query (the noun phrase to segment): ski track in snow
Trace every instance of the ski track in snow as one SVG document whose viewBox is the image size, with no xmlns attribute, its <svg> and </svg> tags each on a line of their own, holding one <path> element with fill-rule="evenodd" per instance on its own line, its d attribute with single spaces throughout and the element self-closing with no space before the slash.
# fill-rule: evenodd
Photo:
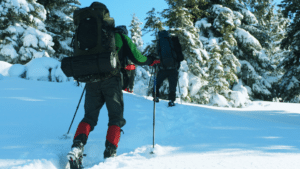
<svg viewBox="0 0 300 169">
<path fill-rule="evenodd" d="M 153 102 L 151 97 L 138 96 L 134 94 L 124 93 L 124 104 L 125 108 L 124 115 L 127 123 L 123 128 L 125 134 L 121 135 L 118 151 L 118 157 L 103 161 L 103 153 L 108 121 L 107 110 L 104 105 L 100 113 L 98 124 L 90 135 L 85 150 L 86 156 L 84 162 L 87 169 L 115 169 L 119 168 L 126 169 L 140 168 L 147 169 L 162 168 L 181 169 L 185 168 L 192 169 L 204 168 L 209 169 L 239 169 L 243 168 L 252 169 L 260 168 L 265 169 L 295 169 L 300 167 L 300 137 L 299 133 L 300 125 L 300 105 L 296 104 L 265 102 L 254 102 L 251 106 L 242 109 L 232 108 L 222 108 L 184 103 L 177 102 L 175 107 L 167 107 L 168 101 L 162 100 L 156 104 L 155 149 L 155 154 L 151 156 L 153 133 Z M 36 81 L 5 77 L 0 82 L 0 110 L 1 114 L 0 123 L 0 169 L 61 169 L 67 164 L 66 155 L 70 150 L 72 139 L 62 139 L 63 134 L 67 132 L 77 106 L 83 87 L 74 87 L 73 82 L 59 83 Z M 83 115 L 84 98 L 83 98 L 69 135 L 72 137 Z"/>
</svg>

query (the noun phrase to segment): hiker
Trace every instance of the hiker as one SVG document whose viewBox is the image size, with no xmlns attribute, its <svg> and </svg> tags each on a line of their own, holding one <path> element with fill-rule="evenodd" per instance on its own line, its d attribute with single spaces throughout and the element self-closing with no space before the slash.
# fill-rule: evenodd
<svg viewBox="0 0 300 169">
<path fill-rule="evenodd" d="M 126 72 L 126 77 L 124 79 L 124 83 L 123 90 L 129 92 L 129 93 L 133 93 L 134 82 L 135 76 L 135 70 L 136 68 L 134 64 L 131 60 L 128 59 L 127 62 L 128 60 L 127 64 L 128 63 L 124 69 Z"/>
<path fill-rule="evenodd" d="M 165 30 L 158 32 L 157 51 L 158 54 L 160 58 L 160 64 L 158 64 L 158 71 L 156 85 L 156 98 L 154 98 L 154 102 L 159 102 L 159 88 L 160 88 L 163 81 L 167 78 L 168 78 L 169 84 L 169 95 L 168 97 L 169 101 L 168 106 L 170 107 L 175 106 L 174 102 L 176 97 L 176 88 L 178 81 L 178 76 L 179 72 L 178 71 L 180 67 L 180 62 L 184 60 L 180 43 L 178 37 L 173 36 L 171 37 L 169 33 Z M 153 92 L 153 98 L 154 96 L 154 90 Z"/>
<path fill-rule="evenodd" d="M 126 56 L 123 57 L 121 65 L 121 70 L 123 77 L 123 85 L 122 89 L 127 92 L 133 93 L 134 80 L 135 76 L 135 70 L 136 68 L 133 62 Z M 128 36 L 128 31 L 125 25 L 121 25 L 116 27 L 116 32 L 124 34 Z"/>
<path fill-rule="evenodd" d="M 127 92 L 133 92 L 133 85 L 134 78 L 135 72 L 135 66 L 133 62 L 129 60 L 127 56 L 123 56 L 123 59 L 119 62 L 121 62 L 121 66 L 122 80 L 122 90 L 126 91 Z M 120 25 L 122 26 L 117 26 L 115 32 L 123 34 L 127 36 L 128 36 L 128 31 L 125 25 Z M 131 90 L 129 90 L 129 84 L 129 83 L 132 84 L 131 87 L 132 86 Z M 133 80 L 132 78 L 133 76 Z M 132 83 L 131 81 L 132 79 Z"/>
<path fill-rule="evenodd" d="M 67 156 L 71 166 L 73 165 L 73 161 L 76 161 L 77 165 L 81 164 L 83 154 L 84 146 L 87 142 L 89 134 L 94 129 L 97 124 L 99 114 L 102 107 L 106 102 L 109 119 L 104 152 L 104 158 L 107 158 L 116 156 L 116 152 L 120 138 L 122 127 L 127 123 L 123 116 L 124 106 L 121 82 L 120 65 L 108 73 L 99 73 L 86 77 L 81 75 L 75 76 L 74 74 L 84 73 L 87 71 L 77 71 L 80 66 L 87 62 L 82 62 L 75 67 L 71 71 L 69 67 L 68 61 L 74 59 L 81 60 L 85 57 L 77 57 L 74 53 L 75 57 L 69 57 L 62 61 L 62 68 L 65 74 L 69 76 L 74 76 L 74 79 L 84 80 L 88 81 L 86 84 L 86 89 L 84 109 L 85 111 L 84 117 L 79 124 L 73 139 L 72 149 Z M 93 2 L 90 7 L 83 8 L 84 12 L 79 11 L 74 13 L 74 18 L 83 14 L 82 17 L 86 16 L 89 11 L 92 14 L 97 18 L 98 14 L 94 14 L 96 10 L 101 10 L 100 14 L 102 14 L 108 22 L 102 25 L 102 29 L 97 30 L 97 25 L 94 30 L 103 31 L 103 36 L 107 38 L 115 37 L 113 40 L 95 40 L 96 44 L 102 42 L 100 47 L 105 46 L 103 50 L 107 50 L 112 45 L 116 47 L 116 50 L 119 60 L 123 60 L 123 56 L 127 56 L 130 60 L 139 65 L 149 65 L 153 63 L 156 58 L 143 56 L 136 47 L 136 46 L 126 34 L 127 33 L 120 33 L 124 27 L 121 26 L 114 29 L 114 22 L 113 18 L 110 18 L 108 9 L 105 5 L 99 2 Z M 87 44 L 75 42 L 80 40 L 75 39 L 74 52 L 76 54 L 76 49 L 88 44 L 92 38 L 97 38 L 97 36 L 93 35 L 89 29 L 88 23 L 97 24 L 96 19 L 88 17 L 87 19 L 81 19 L 82 23 L 86 20 L 87 24 L 83 24 L 79 24 L 78 37 L 76 34 L 76 38 L 82 38 Z M 97 68 L 98 64 L 99 57 L 92 57 L 89 59 L 97 59 L 86 65 L 91 72 L 93 64 L 97 65 L 94 70 L 102 70 L 106 65 Z M 108 23 L 113 25 L 112 37 L 108 32 L 111 31 L 110 26 L 108 29 Z M 82 53 L 83 52 L 96 49 L 92 48 L 83 47 Z M 82 29 L 87 29 L 79 36 L 81 25 L 82 25 Z M 105 52 L 103 55 L 111 58 L 113 53 L 111 52 L 108 56 Z M 113 60 L 108 60 L 107 64 L 114 64 Z M 105 45 L 109 42 L 114 42 L 114 44 Z M 91 39 L 83 39 L 89 35 Z M 92 77 L 98 77 L 95 79 L 89 80 Z M 73 62 L 72 61 L 73 65 L 79 62 Z M 100 65 L 105 63 L 99 62 Z M 88 35 L 84 35 L 85 32 Z M 110 36 L 106 36 L 107 33 Z"/>
</svg>

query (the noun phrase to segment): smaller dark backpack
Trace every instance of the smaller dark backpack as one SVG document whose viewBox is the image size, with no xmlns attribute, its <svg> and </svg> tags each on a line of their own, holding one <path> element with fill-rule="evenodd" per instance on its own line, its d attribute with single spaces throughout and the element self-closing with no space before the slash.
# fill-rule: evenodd
<svg viewBox="0 0 300 169">
<path fill-rule="evenodd" d="M 178 65 L 176 52 L 174 48 L 174 44 L 170 35 L 166 30 L 164 30 L 158 32 L 157 51 L 160 58 L 160 60 L 162 68 L 167 69 L 176 69 Z"/>
<path fill-rule="evenodd" d="M 107 8 L 104 4 L 97 2 L 93 2 L 90 7 L 83 8 L 75 10 L 73 15 L 74 23 L 77 28 L 75 33 L 73 46 L 74 50 L 73 57 L 67 57 L 62 60 L 61 68 L 67 77 L 74 77 L 74 79 L 80 82 L 95 82 L 103 80 L 110 77 L 118 72 L 118 68 L 119 60 L 115 44 L 115 35 L 114 37 L 115 24 L 114 19 L 110 17 L 109 12 Z"/>
</svg>

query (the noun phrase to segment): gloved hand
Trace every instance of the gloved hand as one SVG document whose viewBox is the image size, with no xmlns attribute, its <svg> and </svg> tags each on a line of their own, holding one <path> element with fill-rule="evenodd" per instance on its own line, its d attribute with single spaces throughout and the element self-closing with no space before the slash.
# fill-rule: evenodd
<svg viewBox="0 0 300 169">
<path fill-rule="evenodd" d="M 158 60 L 154 60 L 152 64 L 148 65 L 150 66 L 154 66 L 156 64 L 160 63 L 160 59 Z"/>
</svg>

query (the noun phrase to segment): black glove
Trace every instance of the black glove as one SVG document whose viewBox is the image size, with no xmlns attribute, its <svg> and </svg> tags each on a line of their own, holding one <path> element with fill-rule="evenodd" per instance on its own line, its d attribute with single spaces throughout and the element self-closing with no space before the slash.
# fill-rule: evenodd
<svg viewBox="0 0 300 169">
<path fill-rule="evenodd" d="M 149 64 L 148 65 L 152 64 L 155 59 L 157 59 L 152 55 L 154 54 L 151 54 L 147 56 L 148 59 L 146 60 L 150 60 L 148 62 Z"/>
</svg>

